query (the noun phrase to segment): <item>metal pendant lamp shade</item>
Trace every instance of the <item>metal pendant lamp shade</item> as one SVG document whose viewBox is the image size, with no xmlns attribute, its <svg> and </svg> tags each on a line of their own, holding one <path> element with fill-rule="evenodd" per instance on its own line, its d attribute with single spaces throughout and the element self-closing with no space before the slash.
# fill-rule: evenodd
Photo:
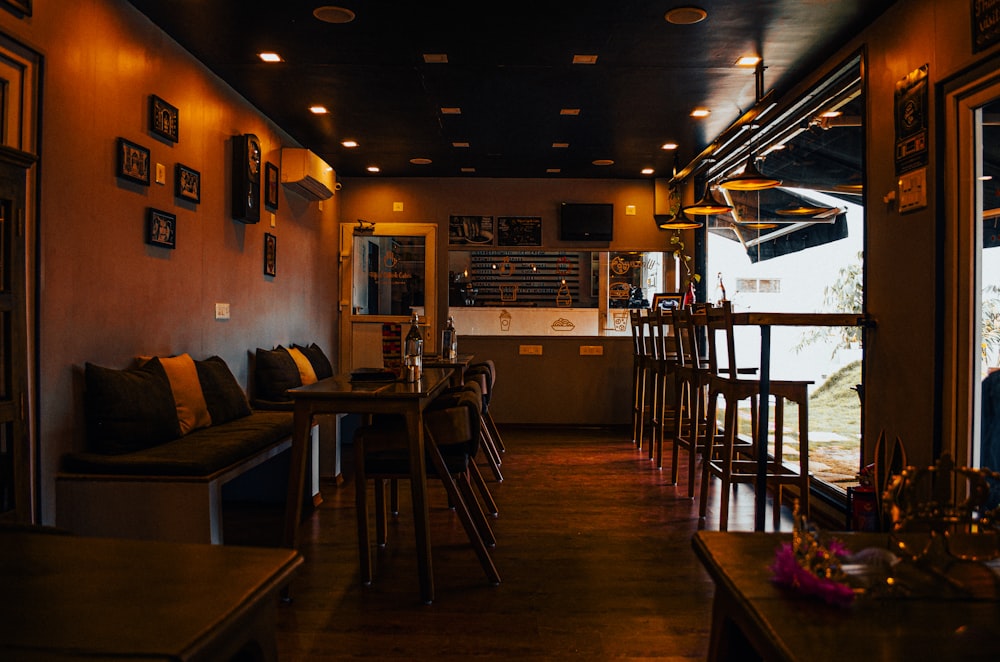
<svg viewBox="0 0 1000 662">
<path fill-rule="evenodd" d="M 781 180 L 766 176 L 760 172 L 756 165 L 756 160 L 755 155 L 751 154 L 742 173 L 721 181 L 720 186 L 728 190 L 738 190 L 747 191 L 762 190 L 776 187 L 782 184 Z"/>
<path fill-rule="evenodd" d="M 658 224 L 660 229 L 673 230 L 694 229 L 701 228 L 703 224 L 700 222 L 687 217 L 685 213 L 686 210 L 680 210 L 682 211 L 670 220 Z"/>
<path fill-rule="evenodd" d="M 691 205 L 683 208 L 683 211 L 688 214 L 701 215 L 723 214 L 732 211 L 732 206 L 723 201 L 718 200 L 715 196 L 711 185 L 706 184 L 702 198 Z"/>
</svg>

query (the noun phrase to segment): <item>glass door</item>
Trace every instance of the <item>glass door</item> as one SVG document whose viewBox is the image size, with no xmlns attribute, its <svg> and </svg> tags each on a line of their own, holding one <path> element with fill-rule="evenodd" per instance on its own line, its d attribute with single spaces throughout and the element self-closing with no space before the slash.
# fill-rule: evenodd
<svg viewBox="0 0 1000 662">
<path fill-rule="evenodd" d="M 437 331 L 436 225 L 421 223 L 378 223 L 361 228 L 356 224 L 341 224 L 340 276 L 341 296 L 339 308 L 341 322 L 340 371 L 349 371 L 363 367 L 383 367 L 383 337 L 386 330 L 397 325 L 405 329 L 412 314 L 417 312 L 425 338 L 425 352 L 437 352 Z"/>
</svg>

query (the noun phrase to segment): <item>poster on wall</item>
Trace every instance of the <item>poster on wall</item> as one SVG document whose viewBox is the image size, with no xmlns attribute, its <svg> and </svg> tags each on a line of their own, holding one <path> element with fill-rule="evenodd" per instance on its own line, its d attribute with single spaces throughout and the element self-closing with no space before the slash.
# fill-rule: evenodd
<svg viewBox="0 0 1000 662">
<path fill-rule="evenodd" d="M 497 217 L 497 240 L 498 246 L 541 246 L 542 242 L 541 223 L 541 217 Z"/>
<path fill-rule="evenodd" d="M 1000 0 L 970 0 L 972 25 L 973 45 L 973 52 L 977 53 L 990 47 L 1000 41 Z"/>
<path fill-rule="evenodd" d="M 481 216 L 451 215 L 449 221 L 449 246 L 478 245 L 493 245 L 495 241 L 494 216 Z"/>
<path fill-rule="evenodd" d="M 895 124 L 895 162 L 896 176 L 928 166 L 928 73 L 929 65 L 925 64 L 897 82 L 895 92 L 894 106 Z"/>
</svg>

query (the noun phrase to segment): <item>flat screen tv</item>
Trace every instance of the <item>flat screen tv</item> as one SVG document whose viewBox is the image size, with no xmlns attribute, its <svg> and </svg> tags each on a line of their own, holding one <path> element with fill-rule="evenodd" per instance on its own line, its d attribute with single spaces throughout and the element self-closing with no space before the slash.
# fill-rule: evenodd
<svg viewBox="0 0 1000 662">
<path fill-rule="evenodd" d="M 560 240 L 565 241 L 591 241 L 610 242 L 613 237 L 613 203 L 562 203 L 560 207 Z"/>
</svg>

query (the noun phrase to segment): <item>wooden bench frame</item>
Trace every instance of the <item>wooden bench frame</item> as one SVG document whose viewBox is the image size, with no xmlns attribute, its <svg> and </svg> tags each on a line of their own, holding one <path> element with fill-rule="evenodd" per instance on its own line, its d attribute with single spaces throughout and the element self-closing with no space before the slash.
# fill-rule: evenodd
<svg viewBox="0 0 1000 662">
<path fill-rule="evenodd" d="M 273 458 L 291 447 L 292 440 L 289 435 L 266 448 L 214 473 L 203 476 L 120 475 L 59 472 L 56 478 L 56 496 L 57 526 L 78 534 L 91 536 L 223 544 L 222 489 L 226 483 Z M 313 426 L 311 443 L 312 473 L 308 483 L 314 504 L 320 502 L 318 478 L 318 428 Z"/>
</svg>

